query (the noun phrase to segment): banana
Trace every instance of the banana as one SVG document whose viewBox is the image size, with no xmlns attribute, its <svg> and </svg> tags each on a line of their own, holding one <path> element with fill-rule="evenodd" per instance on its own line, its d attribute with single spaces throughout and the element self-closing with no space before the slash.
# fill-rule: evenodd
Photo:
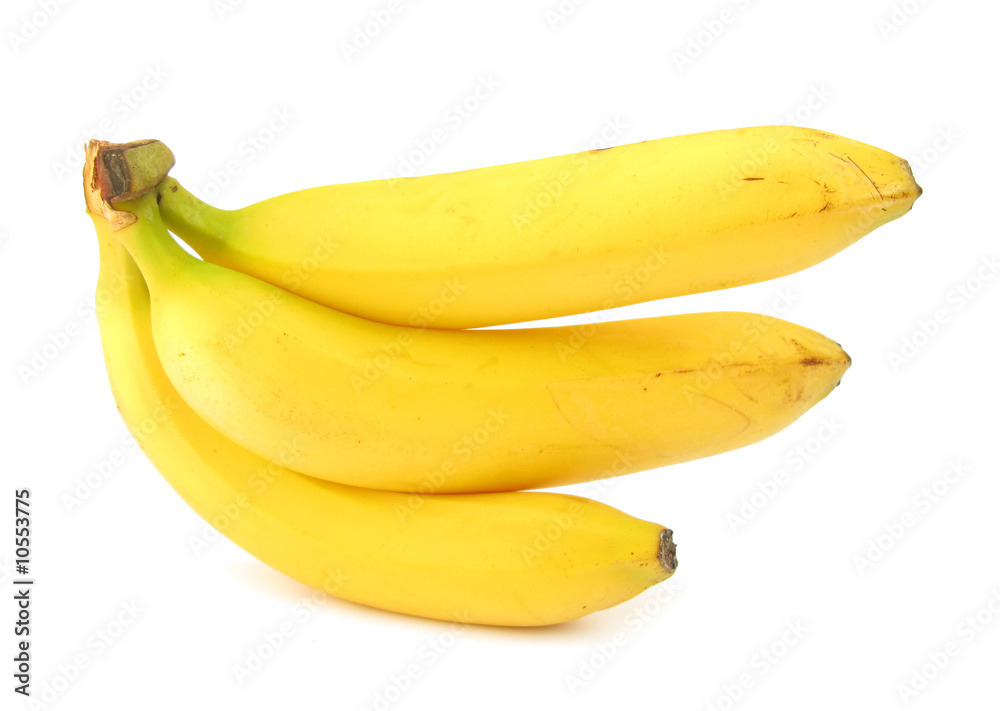
<svg viewBox="0 0 1000 711">
<path fill-rule="evenodd" d="M 172 386 L 157 357 L 151 321 L 149 292 L 139 271 L 103 215 L 91 213 L 100 239 L 99 325 L 109 379 L 120 413 L 147 456 L 180 496 L 203 518 L 251 555 L 292 578 L 337 597 L 386 610 L 462 623 L 519 626 L 547 625 L 571 620 L 624 601 L 670 576 L 677 566 L 671 531 L 588 499 L 560 494 L 516 493 L 422 497 L 343 486 L 300 475 L 252 454 L 215 431 L 188 406 Z M 143 219 L 118 227 L 120 236 L 145 239 Z"/>
<path fill-rule="evenodd" d="M 452 331 L 391 326 L 340 313 L 249 276 L 191 256 L 172 239 L 161 221 L 153 193 L 119 206 L 137 215 L 142 228 L 118 231 L 141 271 L 152 295 L 152 324 L 157 353 L 170 380 L 191 408 L 224 435 L 254 453 L 305 474 L 346 484 L 415 493 L 458 493 L 534 489 L 591 480 L 698 458 L 753 443 L 785 427 L 834 388 L 851 361 L 837 344 L 812 330 L 745 312 L 693 314 L 598 324 L 588 327 Z"/>
<path fill-rule="evenodd" d="M 873 146 L 812 129 L 778 126 L 708 132 L 449 174 L 334 185 L 290 193 L 230 212 L 203 203 L 170 177 L 159 186 L 160 208 L 166 224 L 204 258 L 251 275 L 341 311 L 386 323 L 439 328 L 470 328 L 556 317 L 757 282 L 799 271 L 832 256 L 877 227 L 906 213 L 921 192 L 906 161 Z"/>
</svg>

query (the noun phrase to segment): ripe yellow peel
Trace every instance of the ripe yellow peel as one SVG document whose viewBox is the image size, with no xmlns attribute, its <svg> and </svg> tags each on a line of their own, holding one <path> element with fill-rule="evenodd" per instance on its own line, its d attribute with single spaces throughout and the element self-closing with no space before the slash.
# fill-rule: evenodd
<svg viewBox="0 0 1000 711">
<path fill-rule="evenodd" d="M 534 493 L 434 496 L 414 496 L 349 487 L 307 477 L 256 456 L 215 431 L 188 406 L 172 386 L 157 357 L 152 330 L 149 293 L 142 275 L 115 235 L 128 240 L 143 231 L 144 217 L 114 234 L 106 218 L 92 215 L 100 239 L 101 268 L 98 286 L 99 322 L 109 379 L 121 415 L 148 457 L 169 483 L 196 512 L 250 554 L 292 578 L 337 597 L 392 611 L 464 623 L 527 626 L 561 623 L 622 602 L 670 576 L 676 565 L 670 531 L 602 504 L 574 496 Z"/>
<path fill-rule="evenodd" d="M 826 259 L 879 226 L 906 213 L 921 193 L 905 160 L 872 146 L 812 129 L 780 126 L 708 132 L 456 173 L 326 186 L 286 194 L 238 210 L 222 211 L 201 202 L 170 177 L 159 186 L 165 223 L 204 257 L 345 312 L 388 323 L 441 328 L 469 328 L 573 314 L 762 281 L 798 271 Z"/>
<path fill-rule="evenodd" d="M 598 324 L 581 343 L 575 328 L 451 331 L 390 326 L 342 314 L 248 276 L 189 256 L 170 238 L 159 219 L 152 195 L 122 207 L 140 215 L 141 228 L 119 233 L 145 276 L 153 297 L 152 325 L 157 351 L 168 376 L 186 402 L 216 429 L 250 451 L 304 473 L 347 484 L 400 491 L 446 493 L 520 490 L 553 486 L 632 472 L 714 454 L 757 441 L 785 427 L 833 389 L 850 362 L 838 344 L 813 331 L 790 323 L 746 313 L 693 314 Z"/>
</svg>

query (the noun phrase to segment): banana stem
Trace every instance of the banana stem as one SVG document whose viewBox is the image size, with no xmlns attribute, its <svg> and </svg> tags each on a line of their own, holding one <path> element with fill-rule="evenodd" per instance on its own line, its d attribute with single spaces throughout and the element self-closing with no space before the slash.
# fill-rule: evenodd
<svg viewBox="0 0 1000 711">
<path fill-rule="evenodd" d="M 84 171 L 84 188 L 88 211 L 94 216 L 106 218 L 111 229 L 135 260 L 147 282 L 162 278 L 172 278 L 196 261 L 171 238 L 161 218 L 157 203 L 159 198 L 156 189 L 174 163 L 173 153 L 160 141 L 150 140 L 121 144 L 92 140 L 88 143 Z"/>
<path fill-rule="evenodd" d="M 195 249 L 200 253 L 211 245 L 220 241 L 223 235 L 230 231 L 234 211 L 220 209 L 206 203 L 188 191 L 175 179 L 168 176 L 156 187 L 162 217 L 168 228 L 176 233 L 183 233 L 185 241 L 190 241 Z"/>
<path fill-rule="evenodd" d="M 196 259 L 183 250 L 171 236 L 161 218 L 157 205 L 155 192 L 150 192 L 134 200 L 120 203 L 119 208 L 138 218 L 136 222 L 125 229 L 118 230 L 115 234 L 131 255 L 141 271 L 146 282 L 151 285 L 158 283 L 164 288 L 197 263 Z"/>
<path fill-rule="evenodd" d="M 88 211 L 95 216 L 104 216 L 109 222 L 114 232 L 136 221 L 136 217 L 128 212 L 116 209 L 113 205 L 138 198 L 150 192 L 165 177 L 175 161 L 173 154 L 161 141 L 145 140 L 122 144 L 91 140 L 87 147 L 83 176 L 85 197 Z"/>
</svg>

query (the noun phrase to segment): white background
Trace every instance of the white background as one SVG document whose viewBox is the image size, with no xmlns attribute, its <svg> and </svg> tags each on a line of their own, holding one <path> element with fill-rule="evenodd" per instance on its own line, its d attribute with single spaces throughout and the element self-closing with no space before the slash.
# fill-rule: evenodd
<svg viewBox="0 0 1000 711">
<path fill-rule="evenodd" d="M 22 485 L 33 489 L 34 691 L 49 707 L 174 709 L 188 707 L 372 709 L 620 707 L 688 709 L 865 708 L 999 708 L 995 677 L 1000 657 L 1000 484 L 998 480 L 996 224 L 998 8 L 986 2 L 720 0 L 711 3 L 401 0 L 386 27 L 349 58 L 343 49 L 389 1 L 329 3 L 204 0 L 162 3 L 7 0 L 0 15 L 3 112 L 0 233 L 5 498 Z M 196 556 L 190 543 L 205 527 L 139 453 L 125 452 L 123 428 L 108 390 L 92 306 L 98 252 L 79 186 L 83 139 L 163 139 L 178 155 L 175 176 L 222 207 L 236 207 L 294 189 L 399 174 L 444 172 L 704 130 L 791 122 L 867 141 L 911 160 L 924 193 L 912 212 L 816 267 L 777 281 L 621 309 L 622 316 L 713 310 L 767 311 L 821 331 L 843 344 L 855 361 L 840 388 L 787 430 L 748 449 L 574 490 L 675 529 L 681 567 L 673 580 L 622 606 L 561 627 L 531 630 L 470 628 L 453 637 L 450 626 L 331 600 L 309 610 L 310 591 L 263 566 L 223 538 Z M 12 691 L 12 535 L 1 535 L 4 708 L 28 708 Z M 790 476 L 743 526 L 733 518 L 781 469 Z M 445 114 L 484 81 L 497 84 L 459 124 Z M 239 682 L 233 669 L 258 652 L 270 657 L 250 678 Z M 294 631 L 271 656 L 264 638 L 286 622 Z M 440 127 L 447 139 L 424 156 L 415 147 Z M 909 511 L 916 521 L 896 539 L 881 535 Z M 30 374 L 32 359 L 56 341 L 63 346 Z M 951 642 L 956 653 L 940 671 L 932 663 Z M 119 630 L 114 621 L 132 604 L 138 617 Z M 79 506 L 67 499 L 91 475 Z M 104 648 L 94 635 L 110 630 L 120 633 Z M 420 674 L 412 683 L 399 678 L 414 663 Z M 0 528 L 14 527 L 9 499 Z"/>
</svg>

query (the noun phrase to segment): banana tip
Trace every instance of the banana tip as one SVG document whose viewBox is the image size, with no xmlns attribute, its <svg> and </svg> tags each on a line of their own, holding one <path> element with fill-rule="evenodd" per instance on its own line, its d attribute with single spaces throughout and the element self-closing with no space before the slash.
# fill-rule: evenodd
<svg viewBox="0 0 1000 711">
<path fill-rule="evenodd" d="M 659 561 L 669 577 L 676 571 L 677 565 L 676 546 L 673 540 L 673 533 L 671 529 L 663 528 L 660 533 L 660 539 L 658 555 Z"/>
<path fill-rule="evenodd" d="M 913 185 L 915 195 L 914 196 L 914 201 L 922 195 L 923 191 L 922 187 L 917 183 L 910 163 L 906 159 L 901 159 L 902 164 L 906 171 Z"/>
</svg>

